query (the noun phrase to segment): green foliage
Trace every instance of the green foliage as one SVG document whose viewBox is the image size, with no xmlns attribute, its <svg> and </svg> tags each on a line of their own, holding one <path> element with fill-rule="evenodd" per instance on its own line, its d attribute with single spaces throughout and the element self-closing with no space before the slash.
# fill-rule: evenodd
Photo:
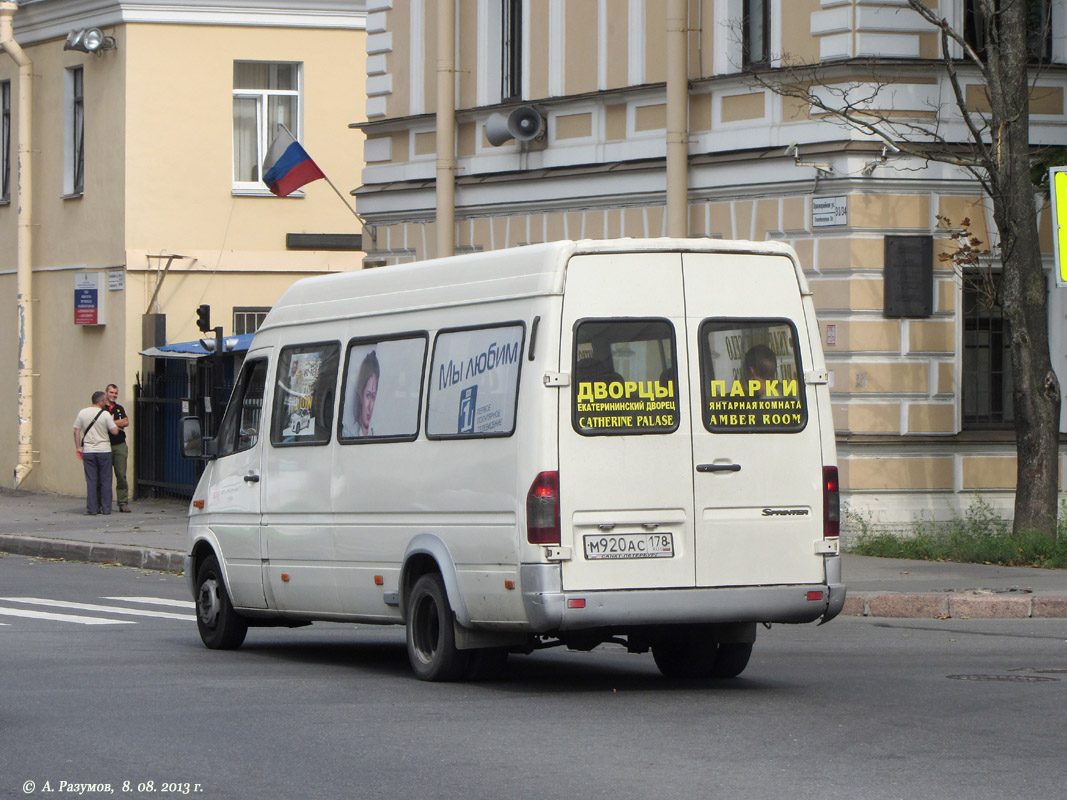
<svg viewBox="0 0 1067 800">
<path fill-rule="evenodd" d="M 1061 568 L 1067 568 L 1067 504 L 1061 503 L 1055 539 L 1039 532 L 1026 532 L 1013 537 L 1009 522 L 999 517 L 989 503 L 976 495 L 965 514 L 946 522 L 937 522 L 921 519 L 908 531 L 875 530 L 868 517 L 850 508 L 844 510 L 846 536 L 849 551 L 861 555 L 922 560 Z"/>
</svg>

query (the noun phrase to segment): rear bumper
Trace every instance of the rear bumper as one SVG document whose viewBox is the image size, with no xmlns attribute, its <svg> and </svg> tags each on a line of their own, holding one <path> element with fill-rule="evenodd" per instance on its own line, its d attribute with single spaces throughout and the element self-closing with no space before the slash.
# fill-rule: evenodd
<svg viewBox="0 0 1067 800">
<path fill-rule="evenodd" d="M 832 583 L 746 587 L 692 588 L 614 591 L 562 591 L 558 567 L 551 565 L 522 565 L 521 572 L 524 603 L 531 629 L 539 633 L 597 628 L 623 629 L 640 626 L 675 624 L 698 624 L 736 622 L 803 623 L 819 620 L 827 621 L 839 613 L 844 602 L 845 589 L 844 584 Z M 569 600 L 585 600 L 582 608 L 569 607 Z"/>
</svg>

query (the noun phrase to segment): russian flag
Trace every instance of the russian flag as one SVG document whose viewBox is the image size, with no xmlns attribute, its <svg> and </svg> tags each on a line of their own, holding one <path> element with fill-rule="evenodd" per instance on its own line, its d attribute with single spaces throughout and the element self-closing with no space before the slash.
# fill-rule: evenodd
<svg viewBox="0 0 1067 800">
<path fill-rule="evenodd" d="M 285 197 L 306 184 L 326 177 L 323 172 L 285 126 L 279 126 L 278 133 L 271 145 L 263 164 L 263 180 L 272 193 L 280 197 Z"/>
</svg>

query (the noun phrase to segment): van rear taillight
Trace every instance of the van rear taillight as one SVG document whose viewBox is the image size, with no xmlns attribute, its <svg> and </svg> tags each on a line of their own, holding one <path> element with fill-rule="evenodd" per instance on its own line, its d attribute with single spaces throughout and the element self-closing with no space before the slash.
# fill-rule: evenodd
<svg viewBox="0 0 1067 800">
<path fill-rule="evenodd" d="M 838 467 L 823 467 L 824 489 L 824 538 L 834 538 L 839 537 L 840 529 L 840 501 Z"/>
<path fill-rule="evenodd" d="M 558 472 L 541 472 L 533 482 L 529 490 L 526 503 L 527 537 L 529 543 L 541 545 L 560 544 L 559 479 Z"/>
</svg>

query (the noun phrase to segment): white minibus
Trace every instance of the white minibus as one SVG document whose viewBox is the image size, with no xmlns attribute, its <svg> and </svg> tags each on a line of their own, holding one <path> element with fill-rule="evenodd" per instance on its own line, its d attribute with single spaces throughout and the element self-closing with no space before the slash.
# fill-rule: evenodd
<svg viewBox="0 0 1067 800">
<path fill-rule="evenodd" d="M 508 655 L 560 644 L 584 651 L 610 641 L 652 655 L 661 673 L 672 678 L 729 678 L 747 666 L 758 623 L 825 622 L 840 613 L 846 595 L 840 568 L 838 477 L 826 371 L 811 295 L 795 253 L 786 244 L 707 240 L 625 240 L 556 242 L 299 280 L 284 293 L 256 333 L 215 437 L 204 439 L 197 418 L 182 420 L 183 453 L 208 460 L 190 506 L 187 571 L 202 639 L 209 648 L 238 648 L 250 626 L 296 626 L 319 620 L 406 625 L 408 655 L 415 674 L 426 681 L 489 677 L 499 672 Z"/>
</svg>

